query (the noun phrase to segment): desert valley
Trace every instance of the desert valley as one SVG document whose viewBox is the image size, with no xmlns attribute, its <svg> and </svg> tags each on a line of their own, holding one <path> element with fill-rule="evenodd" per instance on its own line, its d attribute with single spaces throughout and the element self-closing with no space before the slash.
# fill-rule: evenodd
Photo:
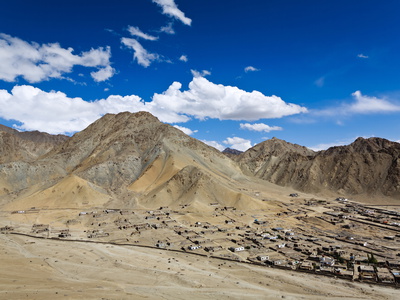
<svg viewBox="0 0 400 300">
<path fill-rule="evenodd" d="M 0 125 L 0 236 L 1 242 L 0 299 L 186 299 L 190 297 L 194 299 L 396 299 L 400 280 L 400 144 L 379 138 L 358 139 L 348 146 L 340 146 L 317 152 L 276 138 L 267 140 L 242 153 L 231 149 L 221 152 L 160 121 L 148 112 L 126 113 L 106 115 L 72 137 L 35 132 L 22 132 Z"/>
</svg>

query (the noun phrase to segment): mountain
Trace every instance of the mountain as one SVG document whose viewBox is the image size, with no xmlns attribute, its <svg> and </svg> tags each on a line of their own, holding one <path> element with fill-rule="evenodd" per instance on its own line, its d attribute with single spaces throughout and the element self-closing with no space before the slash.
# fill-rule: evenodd
<svg viewBox="0 0 400 300">
<path fill-rule="evenodd" d="M 379 138 L 358 139 L 350 145 L 331 148 L 325 151 L 315 152 L 307 148 L 274 138 L 263 142 L 240 154 L 227 156 L 219 151 L 187 135 L 172 126 L 160 122 L 157 118 L 146 112 L 107 114 L 80 132 L 71 137 L 50 135 L 37 132 L 21 133 L 11 128 L 1 127 L 0 136 L 1 161 L 0 166 L 0 205 L 9 210 L 24 209 L 28 207 L 69 208 L 101 207 L 152 208 L 163 206 L 175 207 L 188 205 L 200 211 L 213 210 L 210 203 L 241 208 L 262 208 L 273 204 L 260 200 L 260 197 L 273 199 L 277 195 L 288 195 L 288 189 L 321 195 L 382 195 L 398 199 L 400 195 L 400 144 Z"/>
<path fill-rule="evenodd" d="M 221 152 L 225 155 L 232 159 L 235 159 L 236 156 L 241 154 L 242 153 L 244 152 L 242 151 L 241 151 L 234 149 L 228 148 L 226 148 Z"/>
<path fill-rule="evenodd" d="M 190 205 L 204 209 L 211 209 L 208 203 L 215 202 L 225 205 L 251 206 L 255 200 L 240 191 L 236 180 L 248 180 L 236 163 L 215 149 L 185 134 L 172 126 L 162 123 L 148 112 L 130 113 L 126 112 L 115 115 L 107 114 L 82 131 L 69 138 L 62 144 L 34 161 L 16 161 L 0 164 L 0 197 L 2 187 L 4 197 L 14 195 L 9 208 L 17 209 L 33 202 L 35 207 L 48 206 L 51 198 L 56 199 L 67 205 L 66 196 L 70 191 L 84 187 L 87 194 L 102 200 L 98 203 L 114 205 L 156 207 L 167 205 Z M 49 199 L 46 203 L 40 203 L 44 199 Z"/>
<path fill-rule="evenodd" d="M 70 137 L 63 135 L 50 135 L 50 134 L 37 131 L 27 132 L 20 132 L 16 130 L 0 124 L 0 164 L 15 161 L 32 161 L 47 153 L 68 139 Z"/>
<path fill-rule="evenodd" d="M 274 138 L 257 145 L 238 156 L 236 160 L 241 165 L 243 170 L 259 178 L 284 186 L 289 186 L 304 192 L 323 193 L 327 191 L 350 195 L 383 195 L 398 198 L 400 194 L 400 144 L 379 138 L 371 138 L 367 139 L 359 138 L 354 142 L 347 146 L 332 147 L 327 150 L 318 152 Z"/>
</svg>

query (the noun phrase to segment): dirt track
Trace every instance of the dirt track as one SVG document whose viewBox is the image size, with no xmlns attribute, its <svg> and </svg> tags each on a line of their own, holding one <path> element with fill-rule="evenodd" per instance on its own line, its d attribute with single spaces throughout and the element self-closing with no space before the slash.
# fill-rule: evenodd
<svg viewBox="0 0 400 300">
<path fill-rule="evenodd" d="M 397 299 L 398 289 L 387 288 L 292 272 L 214 259 L 206 259 L 188 254 L 140 248 L 88 243 L 65 242 L 12 235 L 0 235 L 0 299 L 7 299 L 178 299 L 308 299 Z"/>
</svg>

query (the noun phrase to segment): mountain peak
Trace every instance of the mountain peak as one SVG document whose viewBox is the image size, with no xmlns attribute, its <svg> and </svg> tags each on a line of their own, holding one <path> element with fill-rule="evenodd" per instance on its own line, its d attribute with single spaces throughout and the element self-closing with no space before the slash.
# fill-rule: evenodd
<svg viewBox="0 0 400 300">
<path fill-rule="evenodd" d="M 265 153 L 265 154 L 277 156 L 287 152 L 291 152 L 300 154 L 306 156 L 315 154 L 315 152 L 303 146 L 297 144 L 293 144 L 277 138 L 273 136 L 273 138 L 260 143 L 251 148 L 245 152 L 261 151 Z"/>
<path fill-rule="evenodd" d="M 222 153 L 227 154 L 238 155 L 244 152 L 242 151 L 238 151 L 240 150 L 229 148 L 229 147 L 225 149 L 222 152 Z"/>
<path fill-rule="evenodd" d="M 360 152 L 364 152 L 366 151 L 371 152 L 375 152 L 383 149 L 392 147 L 398 145 L 400 146 L 398 143 L 390 141 L 386 139 L 374 137 L 369 138 L 365 139 L 366 138 L 359 137 L 350 145 L 355 151 Z"/>
</svg>

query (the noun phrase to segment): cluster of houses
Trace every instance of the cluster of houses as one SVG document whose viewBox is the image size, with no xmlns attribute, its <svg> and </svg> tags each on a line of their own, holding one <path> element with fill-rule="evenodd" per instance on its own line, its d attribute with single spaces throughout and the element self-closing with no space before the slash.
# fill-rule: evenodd
<svg viewBox="0 0 400 300">
<path fill-rule="evenodd" d="M 400 216 L 398 212 L 380 208 L 364 206 L 339 197 L 333 203 L 324 200 L 308 199 L 303 202 L 299 199 L 291 199 L 292 203 L 281 203 L 279 213 L 263 212 L 251 219 L 245 212 L 232 207 L 222 207 L 217 203 L 209 203 L 214 209 L 210 216 L 205 216 L 206 221 L 187 218 L 181 210 L 172 210 L 165 206 L 152 210 L 105 209 L 93 211 L 81 211 L 76 219 L 87 228 L 84 232 L 84 239 L 99 239 L 104 242 L 122 239 L 126 243 L 138 244 L 163 249 L 170 249 L 230 260 L 252 262 L 263 266 L 282 268 L 371 282 L 377 282 L 385 284 L 400 284 Z M 33 224 L 30 234 L 39 235 L 51 231 L 48 224 Z M 71 239 L 71 233 L 68 229 L 51 230 L 53 237 Z M 0 228 L 1 233 L 11 232 L 13 228 L 7 226 Z M 182 205 L 186 210 L 189 205 Z M 293 193 L 292 197 L 299 197 Z"/>
</svg>

